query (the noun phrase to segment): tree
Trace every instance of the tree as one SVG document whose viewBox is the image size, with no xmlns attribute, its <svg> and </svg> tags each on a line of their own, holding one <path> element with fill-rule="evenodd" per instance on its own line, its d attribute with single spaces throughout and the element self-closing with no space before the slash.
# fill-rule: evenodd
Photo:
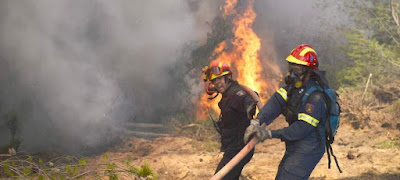
<svg viewBox="0 0 400 180">
<path fill-rule="evenodd" d="M 349 27 L 346 35 L 348 42 L 346 46 L 346 54 L 349 61 L 344 69 L 339 72 L 338 80 L 341 85 L 356 85 L 366 81 L 369 73 L 374 74 L 374 79 L 377 84 L 384 84 L 390 82 L 394 78 L 399 78 L 400 60 L 399 56 L 400 50 L 399 44 L 400 40 L 400 30 L 398 24 L 398 14 L 399 14 L 397 2 L 388 0 L 367 0 L 363 1 L 350 1 L 346 3 L 346 7 L 344 11 L 352 17 L 353 27 Z"/>
</svg>

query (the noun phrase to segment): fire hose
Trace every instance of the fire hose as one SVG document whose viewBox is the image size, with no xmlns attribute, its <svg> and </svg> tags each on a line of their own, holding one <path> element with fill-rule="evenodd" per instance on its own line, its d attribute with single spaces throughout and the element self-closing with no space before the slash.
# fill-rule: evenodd
<svg viewBox="0 0 400 180">
<path fill-rule="evenodd" d="M 219 180 L 221 179 L 228 173 L 245 157 L 256 145 L 259 141 L 257 137 L 255 135 L 238 154 L 233 158 L 219 171 L 209 180 Z M 265 128 L 266 124 L 262 124 L 261 128 Z"/>
<path fill-rule="evenodd" d="M 256 145 L 259 141 L 257 137 L 255 136 L 254 136 L 239 153 L 235 156 L 219 171 L 209 180 L 219 180 L 221 179 L 228 173 L 245 157 Z M 257 106 L 259 110 L 261 109 L 263 105 L 262 104 L 257 94 L 250 88 L 246 86 L 242 85 L 241 85 L 244 91 L 248 94 L 255 100 L 257 101 Z M 266 124 L 263 123 L 260 127 L 265 128 Z"/>
</svg>

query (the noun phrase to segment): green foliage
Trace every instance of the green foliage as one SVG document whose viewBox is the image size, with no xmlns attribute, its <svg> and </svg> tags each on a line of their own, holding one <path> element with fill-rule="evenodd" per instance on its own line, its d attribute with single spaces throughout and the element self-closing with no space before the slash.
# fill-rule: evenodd
<svg viewBox="0 0 400 180">
<path fill-rule="evenodd" d="M 106 169 L 105 174 L 108 175 L 109 179 L 110 180 L 118 180 L 118 177 L 115 170 L 116 166 L 116 164 L 114 163 L 110 163 L 106 165 Z"/>
<path fill-rule="evenodd" d="M 24 171 L 22 171 L 25 176 L 28 176 L 32 174 L 32 168 L 31 167 L 27 167 L 22 170 Z"/>
<path fill-rule="evenodd" d="M 27 158 L 28 162 L 33 162 L 33 157 L 32 156 L 28 156 L 28 160 Z"/>
<path fill-rule="evenodd" d="M 143 165 L 139 168 L 135 169 L 136 168 L 132 169 L 135 173 L 136 174 L 140 177 L 146 177 L 150 180 L 154 180 L 158 179 L 157 174 L 152 171 L 148 163 L 145 161 Z"/>
<path fill-rule="evenodd" d="M 73 176 L 79 173 L 79 169 L 75 166 L 67 165 L 65 167 L 65 171 L 70 175 L 68 176 Z"/>
<path fill-rule="evenodd" d="M 15 178 L 20 179 L 46 179 L 63 180 L 68 178 L 71 179 L 95 179 L 102 176 L 106 176 L 111 180 L 116 180 L 120 179 L 121 175 L 127 175 L 137 177 L 143 177 L 150 180 L 151 179 L 155 180 L 159 178 L 156 173 L 152 170 L 146 161 L 140 168 L 136 168 L 130 165 L 131 159 L 126 159 L 121 163 L 125 165 L 120 166 L 118 162 L 110 159 L 105 155 L 101 157 L 104 161 L 104 162 L 97 164 L 92 164 L 88 163 L 86 158 L 78 158 L 70 156 L 56 158 L 51 161 L 46 162 L 46 160 L 41 158 L 28 155 L 22 155 L 20 154 L 0 161 L 0 179 L 6 178 L 7 179 Z"/>
<path fill-rule="evenodd" d="M 85 158 L 81 158 L 79 161 L 79 166 L 83 166 L 87 164 L 86 161 L 86 159 Z"/>
<path fill-rule="evenodd" d="M 45 178 L 41 173 L 38 177 L 38 180 L 45 180 Z"/>
<path fill-rule="evenodd" d="M 5 162 L 7 163 L 4 163 L 3 168 L 4 172 L 7 176 L 11 177 L 15 176 L 14 172 L 13 172 L 9 169 L 13 168 L 11 164 L 9 162 Z"/>
<path fill-rule="evenodd" d="M 106 162 L 108 161 L 108 157 L 105 153 L 102 157 L 103 161 Z"/>
<path fill-rule="evenodd" d="M 391 14 L 392 13 L 390 3 L 389 1 L 381 1 L 371 0 L 366 3 L 358 2 L 353 2 L 359 7 L 350 10 L 349 14 L 352 16 L 356 26 L 348 31 L 346 35 L 348 42 L 346 46 L 346 54 L 349 61 L 343 69 L 338 74 L 338 81 L 341 86 L 351 86 L 365 84 L 370 73 L 372 73 L 374 83 L 379 84 L 384 84 L 390 82 L 392 78 L 400 77 L 399 68 L 400 70 L 400 61 L 399 57 L 400 53 L 399 40 L 400 42 L 399 30 Z"/>
</svg>

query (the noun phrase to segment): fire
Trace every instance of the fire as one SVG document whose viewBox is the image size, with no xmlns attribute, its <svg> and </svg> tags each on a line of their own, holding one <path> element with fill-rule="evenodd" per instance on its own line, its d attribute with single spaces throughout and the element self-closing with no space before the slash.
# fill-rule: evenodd
<svg viewBox="0 0 400 180">
<path fill-rule="evenodd" d="M 273 88 L 277 89 L 277 87 L 269 87 L 266 81 L 262 76 L 263 70 L 260 58 L 259 52 L 261 48 L 261 40 L 255 33 L 252 28 L 256 15 L 254 8 L 254 0 L 248 0 L 243 8 L 243 13 L 237 13 L 240 12 L 234 8 L 239 0 L 226 0 L 223 10 L 223 16 L 226 20 L 229 17 L 234 17 L 232 21 L 233 27 L 234 39 L 226 40 L 222 42 L 214 49 L 212 57 L 217 56 L 216 60 L 218 60 L 230 64 L 232 68 L 237 68 L 233 75 L 237 75 L 237 79 L 239 83 L 247 86 L 259 93 L 263 104 L 267 98 L 266 90 L 269 88 Z M 217 104 L 221 97 L 211 100 L 208 99 L 208 95 L 204 93 L 201 97 L 200 101 L 197 103 L 196 118 L 199 119 L 206 119 L 210 106 L 217 114 L 220 111 Z M 226 51 L 228 42 L 233 46 L 229 52 Z"/>
<path fill-rule="evenodd" d="M 253 1 L 248 1 L 246 9 L 242 16 L 237 16 L 234 20 L 234 27 L 237 29 L 234 29 L 235 39 L 233 43 L 242 56 L 235 60 L 238 73 L 238 81 L 248 86 L 261 94 L 268 88 L 266 82 L 262 80 L 261 75 L 263 70 L 261 64 L 259 56 L 259 51 L 261 47 L 261 42 L 259 38 L 255 33 L 251 27 L 256 17 L 256 13 L 253 9 Z"/>
</svg>

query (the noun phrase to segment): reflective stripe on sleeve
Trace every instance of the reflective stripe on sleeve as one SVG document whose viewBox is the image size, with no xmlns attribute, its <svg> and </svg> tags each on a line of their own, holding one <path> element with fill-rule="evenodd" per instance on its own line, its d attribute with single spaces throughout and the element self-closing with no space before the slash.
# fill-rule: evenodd
<svg viewBox="0 0 400 180">
<path fill-rule="evenodd" d="M 302 120 L 310 124 L 315 127 L 316 127 L 319 122 L 318 120 L 307 114 L 303 113 L 299 113 L 298 115 L 298 119 L 301 120 Z"/>
<path fill-rule="evenodd" d="M 287 101 L 287 92 L 284 88 L 280 88 L 277 92 L 281 95 L 284 100 Z"/>
</svg>

